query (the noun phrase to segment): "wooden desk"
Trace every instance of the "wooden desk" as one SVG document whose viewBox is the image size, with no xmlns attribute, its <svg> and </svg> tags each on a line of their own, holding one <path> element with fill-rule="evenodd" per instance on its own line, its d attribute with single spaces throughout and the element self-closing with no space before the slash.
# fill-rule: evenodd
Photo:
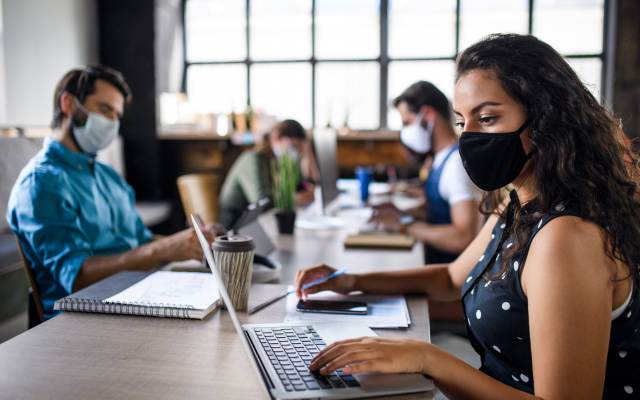
<svg viewBox="0 0 640 400">
<path fill-rule="evenodd" d="M 293 283 L 297 271 L 320 263 L 324 263 L 337 269 L 348 268 L 350 273 L 358 273 L 385 270 L 400 270 L 424 265 L 423 246 L 417 242 L 411 250 L 367 249 L 345 248 L 344 241 L 349 234 L 356 234 L 363 219 L 353 215 L 358 211 L 352 210 L 342 210 L 339 215 L 346 223 L 346 229 L 313 231 L 296 228 L 293 235 L 278 235 L 274 213 L 273 209 L 259 217 L 259 222 L 275 244 L 276 251 L 269 256 L 281 262 L 283 266 L 283 271 L 279 283 Z"/>
<path fill-rule="evenodd" d="M 265 399 L 265 394 L 234 329 L 227 311 L 217 310 L 202 321 L 131 316 L 65 313 L 0 345 L 0 398 L 13 399 Z M 381 251 L 344 249 L 342 241 L 355 225 L 351 221 L 348 229 L 335 231 L 309 231 L 297 230 L 295 236 L 275 236 L 275 219 L 267 213 L 260 222 L 275 239 L 278 249 L 274 255 L 283 265 L 282 283 L 291 283 L 298 269 L 324 261 L 339 268 L 347 266 L 354 272 L 376 269 L 397 269 L 420 265 L 422 257 L 421 246 L 415 246 L 413 251 Z M 410 329 L 375 330 L 380 336 L 396 336 L 430 340 L 428 308 L 425 295 L 409 295 L 407 299 L 412 322 Z M 241 323 L 283 322 L 285 313 L 285 299 L 251 316 L 240 313 Z M 250 291 L 249 308 L 285 290 L 285 284 L 255 284 Z M 391 397 L 395 399 L 433 399 L 433 392 Z"/>
</svg>

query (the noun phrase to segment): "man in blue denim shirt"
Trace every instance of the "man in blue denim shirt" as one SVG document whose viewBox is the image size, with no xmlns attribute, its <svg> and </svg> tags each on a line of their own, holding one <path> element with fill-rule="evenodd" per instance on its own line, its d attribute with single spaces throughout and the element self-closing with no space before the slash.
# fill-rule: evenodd
<svg viewBox="0 0 640 400">
<path fill-rule="evenodd" d="M 45 140 L 44 147 L 22 171 L 12 190 L 7 211 L 7 219 L 22 246 L 34 274 L 47 318 L 54 317 L 53 304 L 57 300 L 122 270 L 147 270 L 162 262 L 202 258 L 202 249 L 192 228 L 167 237 L 156 237 L 143 224 L 134 208 L 135 195 L 131 187 L 111 168 L 95 160 L 96 152 L 109 144 L 117 134 L 124 106 L 130 101 L 131 93 L 121 74 L 101 65 L 69 71 L 56 87 L 54 102 L 53 136 Z M 208 240 L 213 241 L 214 235 L 205 231 Z"/>
</svg>

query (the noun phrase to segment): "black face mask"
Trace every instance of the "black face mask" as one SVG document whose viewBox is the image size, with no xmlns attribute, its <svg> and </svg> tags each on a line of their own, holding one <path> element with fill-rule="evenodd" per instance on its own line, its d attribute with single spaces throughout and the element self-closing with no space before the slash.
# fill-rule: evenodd
<svg viewBox="0 0 640 400">
<path fill-rule="evenodd" d="M 519 135 L 525 130 L 530 123 L 529 119 L 516 132 L 502 133 L 462 132 L 459 142 L 459 150 L 463 165 L 471 180 L 482 190 L 491 191 L 502 188 L 516 179 L 533 153 L 526 155 Z"/>
</svg>

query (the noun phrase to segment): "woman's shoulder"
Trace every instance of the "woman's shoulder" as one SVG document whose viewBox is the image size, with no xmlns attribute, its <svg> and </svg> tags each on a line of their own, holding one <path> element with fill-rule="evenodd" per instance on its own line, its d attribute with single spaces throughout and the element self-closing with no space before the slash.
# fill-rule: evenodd
<svg viewBox="0 0 640 400">
<path fill-rule="evenodd" d="M 540 221 L 534 228 L 534 232 L 535 236 L 533 240 L 532 245 L 536 244 L 540 247 L 549 248 L 561 248 L 568 250 L 576 246 L 602 245 L 606 239 L 606 231 L 601 227 L 592 221 L 586 219 L 572 213 L 556 216 L 543 216 Z"/>
<path fill-rule="evenodd" d="M 540 221 L 535 227 L 527 260 L 527 264 L 534 264 L 534 269 L 529 265 L 525 269 L 529 273 L 536 271 L 543 273 L 551 273 L 555 275 L 566 273 L 589 274 L 594 277 L 598 276 L 603 279 L 610 280 L 615 270 L 616 261 L 612 258 L 607 250 L 609 246 L 605 229 L 593 222 L 575 215 L 562 215 L 560 216 L 543 216 Z M 607 265 L 611 268 L 602 268 Z"/>
</svg>

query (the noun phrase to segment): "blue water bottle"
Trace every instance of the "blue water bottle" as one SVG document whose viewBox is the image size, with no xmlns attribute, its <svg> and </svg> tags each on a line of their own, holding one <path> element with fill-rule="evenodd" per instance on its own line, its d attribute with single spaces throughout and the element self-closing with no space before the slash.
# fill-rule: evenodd
<svg viewBox="0 0 640 400">
<path fill-rule="evenodd" d="M 372 179 L 373 169 L 370 167 L 355 167 L 355 173 L 356 179 L 358 179 L 360 183 L 361 193 L 361 199 L 364 203 L 368 201 L 369 193 L 369 185 Z"/>
</svg>

